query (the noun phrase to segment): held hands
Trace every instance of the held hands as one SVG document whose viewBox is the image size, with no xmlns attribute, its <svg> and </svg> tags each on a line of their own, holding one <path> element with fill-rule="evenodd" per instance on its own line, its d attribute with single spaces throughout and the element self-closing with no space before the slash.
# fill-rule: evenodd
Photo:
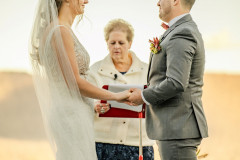
<svg viewBox="0 0 240 160">
<path fill-rule="evenodd" d="M 137 106 L 145 103 L 144 102 L 142 99 L 141 94 L 141 90 L 136 88 L 131 88 L 131 89 L 121 92 L 116 93 L 116 101 L 121 103 L 125 103 L 132 106 Z"/>
<path fill-rule="evenodd" d="M 117 102 L 122 103 L 124 103 L 129 100 L 128 99 L 130 96 L 130 92 L 127 90 L 126 90 L 122 92 L 115 93 L 116 99 Z"/>
<path fill-rule="evenodd" d="M 115 99 L 117 102 L 121 103 L 125 103 L 132 106 L 137 106 L 144 103 L 141 96 L 141 90 L 136 88 L 131 88 L 131 89 L 123 91 L 123 92 L 114 93 Z M 95 112 L 100 113 L 98 114 L 103 114 L 109 111 L 111 107 L 110 104 L 106 103 L 100 103 L 100 101 L 96 101 L 94 107 Z"/>
<path fill-rule="evenodd" d="M 136 106 L 143 104 L 144 104 L 144 102 L 142 98 L 141 93 L 142 91 L 140 89 L 134 88 L 133 88 L 129 89 L 129 91 L 130 95 L 128 99 L 125 103 L 129 105 Z"/>
</svg>

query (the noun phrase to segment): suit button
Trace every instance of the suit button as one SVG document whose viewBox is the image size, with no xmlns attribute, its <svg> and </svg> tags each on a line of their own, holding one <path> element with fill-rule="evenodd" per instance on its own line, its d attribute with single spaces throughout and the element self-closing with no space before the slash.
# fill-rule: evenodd
<svg viewBox="0 0 240 160">
<path fill-rule="evenodd" d="M 119 141 L 122 142 L 122 140 Z"/>
<path fill-rule="evenodd" d="M 123 122 L 124 125 L 126 122 Z"/>
</svg>

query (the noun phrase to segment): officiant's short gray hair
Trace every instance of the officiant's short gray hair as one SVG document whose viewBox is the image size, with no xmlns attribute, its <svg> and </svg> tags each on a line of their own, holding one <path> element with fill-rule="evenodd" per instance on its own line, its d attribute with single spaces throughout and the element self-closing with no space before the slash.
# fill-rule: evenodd
<svg viewBox="0 0 240 160">
<path fill-rule="evenodd" d="M 123 32 L 127 33 L 127 38 L 128 42 L 132 42 L 134 35 L 134 30 L 131 24 L 126 21 L 122 19 L 114 19 L 110 21 L 109 21 L 107 25 L 105 26 L 104 31 L 104 36 L 106 41 L 108 41 L 110 33 L 113 31 L 123 31 Z"/>
<path fill-rule="evenodd" d="M 186 6 L 190 11 L 195 2 L 195 0 L 181 0 L 184 6 Z"/>
</svg>

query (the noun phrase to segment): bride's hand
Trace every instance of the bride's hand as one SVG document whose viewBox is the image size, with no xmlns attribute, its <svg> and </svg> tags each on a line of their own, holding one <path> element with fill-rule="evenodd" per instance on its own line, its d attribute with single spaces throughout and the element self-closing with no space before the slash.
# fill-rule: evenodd
<svg viewBox="0 0 240 160">
<path fill-rule="evenodd" d="M 128 102 L 128 98 L 130 97 L 130 93 L 129 90 L 124 90 L 126 91 L 115 93 L 116 100 L 115 98 L 116 101 L 121 103 L 126 102 Z"/>
</svg>

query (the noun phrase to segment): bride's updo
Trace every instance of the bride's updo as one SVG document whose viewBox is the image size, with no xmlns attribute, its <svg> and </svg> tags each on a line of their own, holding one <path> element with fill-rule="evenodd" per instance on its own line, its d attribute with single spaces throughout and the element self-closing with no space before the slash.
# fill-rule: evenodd
<svg viewBox="0 0 240 160">
<path fill-rule="evenodd" d="M 58 11 L 58 15 L 61 8 L 64 1 L 68 2 L 70 1 L 64 0 L 55 0 L 56 6 Z M 77 24 L 82 20 L 83 16 L 83 14 L 79 14 L 78 17 Z M 78 13 L 76 6 L 75 8 L 77 13 Z M 79 3 L 79 2 L 78 1 L 78 3 Z"/>
</svg>

